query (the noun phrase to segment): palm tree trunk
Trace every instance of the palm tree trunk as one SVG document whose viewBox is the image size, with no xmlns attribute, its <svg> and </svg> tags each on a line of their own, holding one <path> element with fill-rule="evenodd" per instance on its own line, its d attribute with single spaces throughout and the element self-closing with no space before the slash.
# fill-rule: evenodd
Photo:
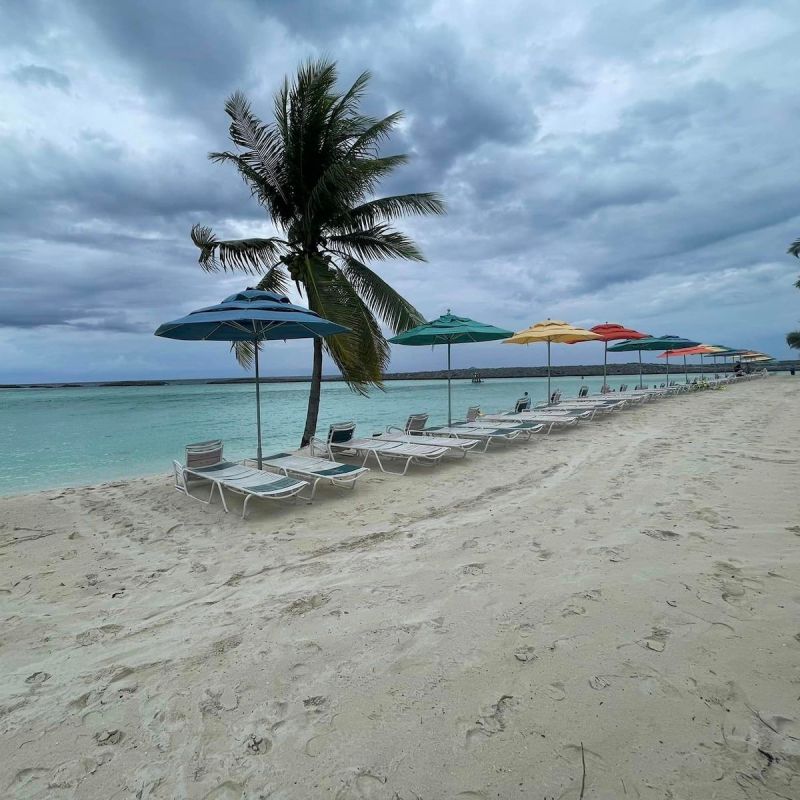
<svg viewBox="0 0 800 800">
<path fill-rule="evenodd" d="M 311 386 L 308 405 L 306 421 L 301 443 L 301 448 L 307 446 L 314 435 L 316 430 L 318 417 L 321 394 L 322 360 L 322 341 L 318 338 L 314 338 L 313 343 L 313 363 L 311 381 Z"/>
</svg>

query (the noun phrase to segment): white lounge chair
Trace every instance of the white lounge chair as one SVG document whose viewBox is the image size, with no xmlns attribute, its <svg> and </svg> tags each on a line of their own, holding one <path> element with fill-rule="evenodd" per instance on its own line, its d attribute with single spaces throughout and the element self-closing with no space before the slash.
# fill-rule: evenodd
<svg viewBox="0 0 800 800">
<path fill-rule="evenodd" d="M 534 434 L 542 431 L 543 425 L 535 420 L 519 415 L 513 418 L 507 418 L 496 420 L 487 420 L 482 414 L 479 406 L 468 407 L 465 423 L 455 423 L 460 426 L 465 425 L 469 427 L 488 428 L 499 430 L 518 431 L 528 439 Z"/>
<path fill-rule="evenodd" d="M 354 488 L 355 484 L 359 477 L 370 471 L 367 467 L 341 463 L 317 457 L 286 453 L 277 453 L 263 458 L 262 463 L 269 468 L 274 469 L 287 476 L 293 475 L 309 482 L 311 486 L 311 491 L 309 499 L 313 500 L 317 486 L 322 481 L 327 482 L 334 486 L 349 488 Z"/>
<path fill-rule="evenodd" d="M 405 428 L 400 428 L 396 426 L 387 426 L 386 433 L 382 434 L 378 438 L 383 440 L 418 444 L 422 441 L 420 436 L 424 434 L 429 414 L 411 414 L 408 419 Z M 446 449 L 448 453 L 465 457 L 467 453 L 476 448 L 481 442 L 477 439 L 463 439 L 443 436 L 439 437 L 429 436 L 424 439 L 425 444 Z"/>
<path fill-rule="evenodd" d="M 506 420 L 525 422 L 530 422 L 542 426 L 542 433 L 550 434 L 554 428 L 561 429 L 576 425 L 580 419 L 591 419 L 594 412 L 590 411 L 576 414 L 572 414 L 565 412 L 552 414 L 544 412 L 531 411 L 518 414 L 491 414 L 485 415 L 480 419 L 485 420 L 487 424 L 496 423 L 501 423 Z"/>
<path fill-rule="evenodd" d="M 353 422 L 331 424 L 326 440 L 313 438 L 309 447 L 313 455 L 322 453 L 333 459 L 335 452 L 363 457 L 362 466 L 365 466 L 371 455 L 383 473 L 405 475 L 411 463 L 423 465 L 433 465 L 442 459 L 447 452 L 445 448 L 429 445 L 386 440 L 378 437 L 366 438 L 354 438 L 356 424 Z M 404 461 L 402 472 L 386 469 L 383 459 Z"/>
<path fill-rule="evenodd" d="M 206 504 L 210 504 L 216 490 L 219 494 L 225 512 L 229 512 L 223 489 L 244 496 L 242 518 L 246 517 L 248 504 L 251 499 L 285 499 L 296 496 L 310 484 L 305 481 L 268 472 L 233 462 L 225 461 L 223 457 L 223 444 L 221 439 L 186 445 L 186 464 L 173 461 L 175 484 L 175 488 L 190 497 Z M 211 483 L 211 490 L 206 501 L 190 492 L 190 485 L 194 480 Z"/>
</svg>

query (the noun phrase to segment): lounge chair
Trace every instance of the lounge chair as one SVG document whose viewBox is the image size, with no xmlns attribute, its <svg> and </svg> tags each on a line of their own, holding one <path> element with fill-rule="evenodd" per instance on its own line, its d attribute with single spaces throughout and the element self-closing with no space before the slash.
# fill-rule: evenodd
<svg viewBox="0 0 800 800">
<path fill-rule="evenodd" d="M 312 455 L 325 454 L 332 460 L 335 452 L 353 455 L 359 457 L 363 456 L 362 467 L 366 464 L 371 455 L 383 473 L 405 475 L 411 463 L 426 465 L 432 465 L 441 460 L 447 452 L 445 448 L 429 445 L 386 440 L 378 437 L 366 438 L 354 438 L 356 424 L 353 422 L 331 424 L 326 440 L 313 438 L 310 445 Z M 383 460 L 397 459 L 405 462 L 401 473 L 386 469 Z"/>
<path fill-rule="evenodd" d="M 186 464 L 173 461 L 175 484 L 175 488 L 190 497 L 206 504 L 210 504 L 216 490 L 219 494 L 225 512 L 229 512 L 223 489 L 244 496 L 242 518 L 246 517 L 248 504 L 251 499 L 286 499 L 297 495 L 310 484 L 305 481 L 260 470 L 223 459 L 223 444 L 221 439 L 186 445 Z M 206 501 L 190 492 L 190 484 L 194 481 L 202 481 L 211 483 L 211 490 Z"/>
<path fill-rule="evenodd" d="M 405 428 L 400 428 L 396 426 L 387 426 L 386 433 L 374 438 L 390 441 L 419 444 L 424 433 L 429 414 L 414 414 L 409 416 Z M 432 446 L 445 448 L 449 454 L 465 457 L 468 452 L 475 449 L 481 442 L 477 439 L 427 436 L 424 440 L 425 444 Z"/>
<path fill-rule="evenodd" d="M 280 472 L 286 476 L 292 475 L 308 481 L 312 487 L 309 499 L 313 500 L 318 483 L 324 481 L 338 487 L 354 488 L 357 479 L 369 471 L 367 467 L 340 463 L 322 458 L 286 453 L 277 453 L 261 459 L 263 464 Z"/>
<path fill-rule="evenodd" d="M 531 418 L 526 418 L 522 415 L 519 415 L 515 418 L 509 418 L 497 420 L 486 420 L 482 414 L 479 406 L 473 406 L 468 408 L 465 423 L 454 423 L 459 426 L 464 425 L 471 427 L 501 429 L 513 431 L 519 431 L 528 438 L 534 433 L 538 433 L 542 431 L 543 425 Z"/>
<path fill-rule="evenodd" d="M 573 414 L 567 412 L 551 413 L 544 411 L 540 412 L 534 411 L 524 412 L 520 414 L 507 413 L 485 415 L 480 418 L 488 424 L 512 421 L 530 423 L 542 426 L 541 433 L 550 434 L 554 428 L 560 429 L 576 425 L 580 419 L 591 419 L 595 410 L 585 412 Z"/>
</svg>

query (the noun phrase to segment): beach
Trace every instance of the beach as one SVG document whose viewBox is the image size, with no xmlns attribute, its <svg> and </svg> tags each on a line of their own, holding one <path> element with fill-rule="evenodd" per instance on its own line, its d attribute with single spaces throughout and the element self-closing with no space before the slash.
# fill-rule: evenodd
<svg viewBox="0 0 800 800">
<path fill-rule="evenodd" d="M 248 520 L 178 494 L 167 473 L 100 485 L 0 498 L 0 666 L 0 795 L 15 798 L 139 798 L 405 800 L 520 798 L 669 798 L 673 799 L 800 798 L 800 432 L 797 425 L 799 383 L 786 375 L 654 402 L 559 432 L 395 477 L 373 471 L 352 492 L 321 487 L 313 504 L 255 504 Z"/>
</svg>

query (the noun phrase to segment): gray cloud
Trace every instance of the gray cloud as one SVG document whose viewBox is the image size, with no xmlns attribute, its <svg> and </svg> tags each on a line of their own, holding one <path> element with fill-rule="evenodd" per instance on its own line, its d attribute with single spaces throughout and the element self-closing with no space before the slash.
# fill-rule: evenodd
<svg viewBox="0 0 800 800">
<path fill-rule="evenodd" d="M 233 0 L 225 5 L 197 0 L 131 3 L 9 1 L 5 12 L 16 39 L 0 48 L 0 80 L 8 121 L 0 129 L 0 379 L 49 377 L 52 363 L 39 359 L 42 346 L 60 355 L 59 377 L 130 377 L 237 373 L 226 347 L 193 350 L 191 346 L 172 347 L 149 336 L 157 324 L 253 281 L 245 276 L 207 276 L 199 270 L 188 232 L 194 222 L 210 223 L 222 237 L 269 232 L 269 224 L 235 173 L 206 161 L 207 151 L 226 146 L 225 96 L 244 88 L 262 117 L 271 114 L 271 94 L 301 60 L 325 54 L 338 60 L 343 85 L 367 67 L 375 75 L 366 108 L 376 115 L 403 108 L 407 118 L 387 150 L 409 152 L 413 160 L 386 183 L 385 191 L 442 191 L 451 210 L 447 217 L 406 223 L 429 257 L 429 264 L 383 264 L 380 271 L 431 318 L 449 308 L 483 320 L 519 328 L 547 315 L 586 324 L 609 319 L 700 338 L 730 339 L 783 353 L 783 332 L 795 325 L 800 298 L 791 288 L 797 268 L 783 251 L 800 232 L 795 182 L 800 111 L 793 79 L 800 62 L 794 43 L 800 26 L 792 0 L 765 5 L 752 0 L 622 0 L 570 9 L 550 1 L 452 6 L 443 2 Z M 489 345 L 463 351 L 465 361 L 508 364 L 531 359 L 515 349 Z M 301 345 L 270 350 L 270 365 L 280 372 L 307 372 Z M 397 350 L 395 367 L 440 363 L 438 355 Z M 581 360 L 591 349 L 567 348 L 564 359 Z"/>
<path fill-rule="evenodd" d="M 35 86 L 55 88 L 64 91 L 68 91 L 70 87 L 70 81 L 68 76 L 61 72 L 50 68 L 34 64 L 29 64 L 25 65 L 21 65 L 11 70 L 9 74 L 12 79 L 21 85 L 26 86 L 32 85 Z"/>
</svg>

